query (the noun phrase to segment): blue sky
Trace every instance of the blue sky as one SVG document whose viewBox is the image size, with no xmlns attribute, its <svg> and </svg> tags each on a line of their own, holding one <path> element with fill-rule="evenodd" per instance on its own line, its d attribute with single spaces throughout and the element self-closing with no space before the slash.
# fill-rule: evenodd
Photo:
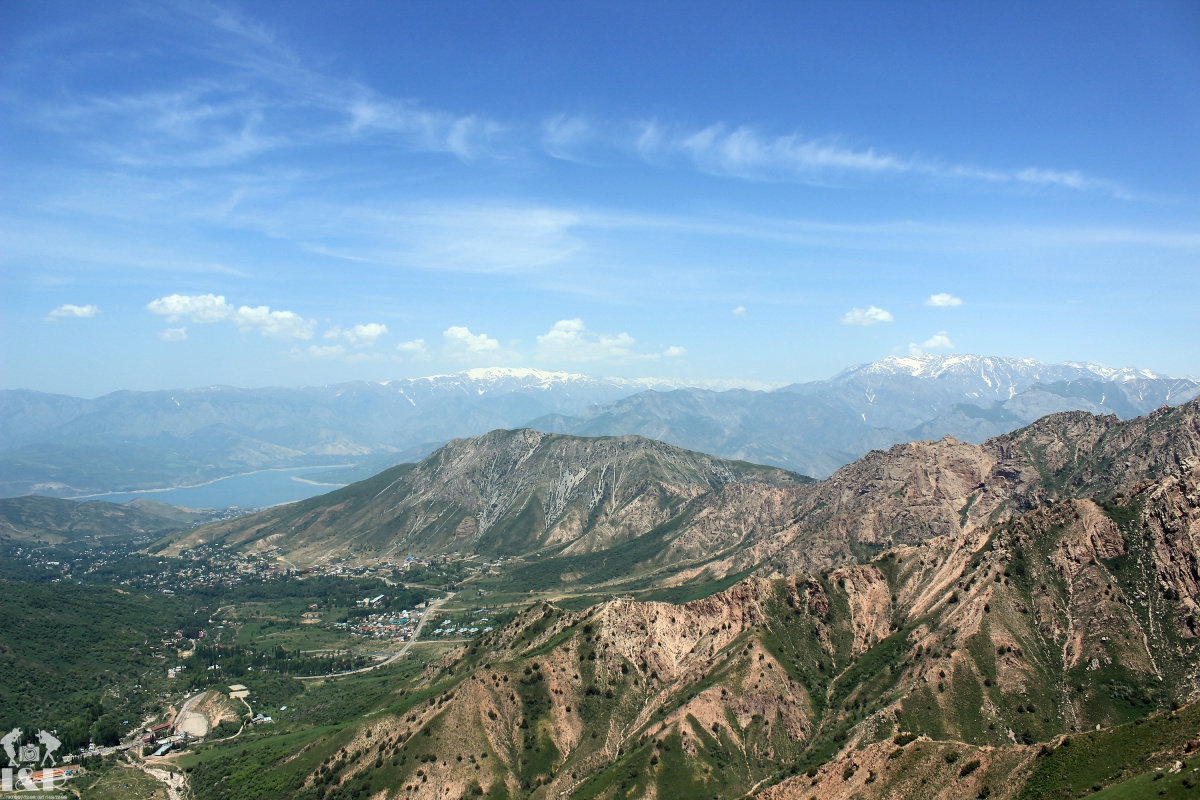
<svg viewBox="0 0 1200 800">
<path fill-rule="evenodd" d="M 1200 375 L 1200 8 L 1193 3 L 363 3 L 81 3 L 7 1 L 0 6 L 0 386 L 92 396 L 119 389 L 317 384 L 442 373 L 483 365 L 528 366 L 598 374 L 787 382 L 827 377 L 849 365 L 912 352 L 961 352 L 1141 366 L 1176 375 Z"/>
</svg>

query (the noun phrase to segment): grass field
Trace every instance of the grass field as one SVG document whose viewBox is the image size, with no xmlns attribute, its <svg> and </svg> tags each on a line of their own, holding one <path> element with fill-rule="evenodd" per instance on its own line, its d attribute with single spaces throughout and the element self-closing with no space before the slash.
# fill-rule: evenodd
<svg viewBox="0 0 1200 800">
<path fill-rule="evenodd" d="M 1200 797 L 1200 788 L 1184 786 L 1185 780 L 1200 785 L 1200 774 L 1190 771 L 1200 765 L 1200 758 L 1190 757 L 1185 773 L 1154 779 L 1154 770 L 1158 767 L 1168 768 L 1176 760 L 1167 754 L 1194 736 L 1200 725 L 1200 706 L 1192 705 L 1179 711 L 1155 715 L 1136 722 L 1071 737 L 1036 762 L 1035 767 L 1020 795 L 1020 800 L 1065 800 L 1085 794 L 1119 799 L 1147 797 Z M 1102 796 L 1099 789 L 1108 785 Z"/>
<path fill-rule="evenodd" d="M 167 797 L 164 785 L 150 776 L 135 768 L 119 764 L 105 771 L 97 779 L 90 775 L 86 775 L 67 784 L 69 788 L 80 792 L 82 800 L 144 800 Z"/>
<path fill-rule="evenodd" d="M 1160 800 L 1176 798 L 1200 798 L 1200 773 L 1194 772 L 1200 760 L 1192 759 L 1186 762 L 1183 772 L 1171 774 L 1166 768 L 1160 771 L 1152 771 L 1101 791 L 1091 796 L 1099 800 Z"/>
</svg>

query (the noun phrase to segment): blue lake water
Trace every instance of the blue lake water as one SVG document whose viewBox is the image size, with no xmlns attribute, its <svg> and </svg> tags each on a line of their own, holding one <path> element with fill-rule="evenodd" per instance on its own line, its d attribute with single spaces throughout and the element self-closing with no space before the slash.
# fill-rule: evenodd
<svg viewBox="0 0 1200 800">
<path fill-rule="evenodd" d="M 269 470 L 228 477 L 200 486 L 152 491 L 120 492 L 109 493 L 88 498 L 120 503 L 142 498 L 188 508 L 266 507 L 305 499 L 335 490 L 338 486 L 310 484 L 298 479 L 312 473 L 325 472 L 335 467 L 327 466 Z"/>
</svg>

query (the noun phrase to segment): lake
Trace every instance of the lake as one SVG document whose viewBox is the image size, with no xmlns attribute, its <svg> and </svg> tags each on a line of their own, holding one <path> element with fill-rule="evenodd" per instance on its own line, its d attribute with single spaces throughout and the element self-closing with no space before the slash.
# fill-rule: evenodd
<svg viewBox="0 0 1200 800">
<path fill-rule="evenodd" d="M 337 467 L 329 465 L 267 470 L 227 477 L 199 486 L 147 491 L 113 492 L 86 498 L 121 503 L 143 498 L 187 508 L 267 507 L 292 502 L 327 493 L 340 487 L 335 485 L 315 485 L 298 479 L 307 474 L 325 472 Z"/>
</svg>

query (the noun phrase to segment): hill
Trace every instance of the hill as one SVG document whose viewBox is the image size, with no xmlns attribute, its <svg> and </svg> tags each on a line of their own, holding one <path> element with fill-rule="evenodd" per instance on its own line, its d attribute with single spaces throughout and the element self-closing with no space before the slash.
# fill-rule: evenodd
<svg viewBox="0 0 1200 800">
<path fill-rule="evenodd" d="M 37 496 L 0 499 L 0 537 L 16 541 L 37 541 L 54 544 L 85 539 L 130 538 L 150 534 L 162 534 L 187 528 L 213 518 L 211 514 L 186 510 L 155 502 L 142 500 L 124 504 L 95 501 L 84 502 Z"/>
</svg>

